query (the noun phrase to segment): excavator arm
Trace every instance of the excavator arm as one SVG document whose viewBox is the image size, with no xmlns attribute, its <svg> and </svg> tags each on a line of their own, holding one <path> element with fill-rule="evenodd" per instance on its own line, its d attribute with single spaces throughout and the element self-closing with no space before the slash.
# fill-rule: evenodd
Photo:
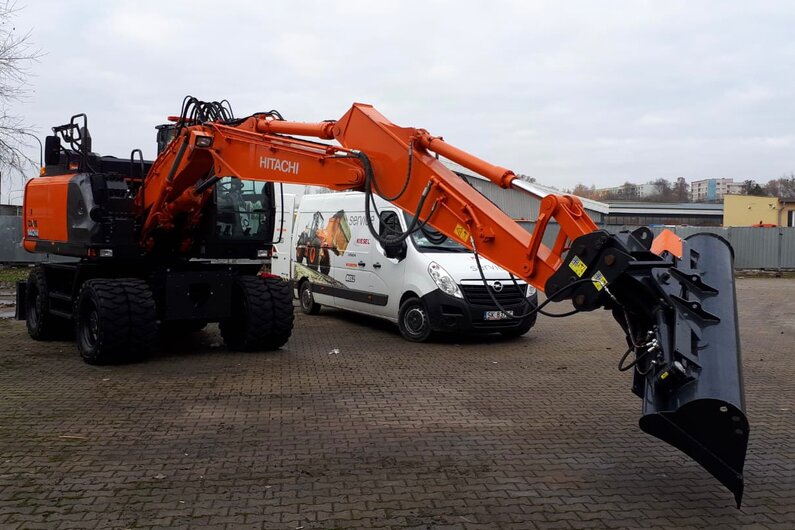
<svg viewBox="0 0 795 530">
<path fill-rule="evenodd" d="M 395 126 L 369 104 L 355 104 L 339 120 L 310 123 L 284 121 L 276 112 L 257 114 L 241 120 L 200 120 L 177 117 L 177 135 L 147 173 L 142 192 L 135 198 L 142 220 L 141 244 L 148 252 L 171 240 L 176 229 L 181 252 L 188 250 L 215 182 L 226 176 L 266 181 L 324 186 L 336 190 L 357 190 L 366 192 L 369 219 L 370 195 L 377 194 L 415 216 L 411 231 L 427 225 L 506 269 L 515 276 L 544 291 L 552 301 L 571 300 L 576 312 L 608 308 L 626 334 L 628 348 L 618 368 L 633 371 L 633 392 L 644 400 L 640 428 L 687 453 L 733 492 L 739 506 L 743 488 L 743 468 L 749 429 L 745 414 L 731 248 L 725 240 L 711 234 L 698 234 L 683 241 L 668 231 L 655 238 L 648 228 L 613 235 L 599 228 L 586 213 L 579 198 L 569 195 L 548 195 L 541 198 L 540 214 L 531 234 L 441 162 L 442 156 L 501 186 L 534 195 L 534 189 L 509 170 L 481 160 L 420 129 Z M 551 248 L 542 243 L 543 234 L 553 220 L 560 230 Z M 388 247 L 407 235 L 379 236 L 372 226 L 373 236 Z M 338 146 L 316 140 L 335 140 Z"/>
</svg>

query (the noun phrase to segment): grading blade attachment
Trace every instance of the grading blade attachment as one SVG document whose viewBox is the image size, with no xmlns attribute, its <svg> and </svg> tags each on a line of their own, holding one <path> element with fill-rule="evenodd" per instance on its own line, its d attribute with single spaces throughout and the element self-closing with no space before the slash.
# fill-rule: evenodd
<svg viewBox="0 0 795 530">
<path fill-rule="evenodd" d="M 649 229 L 643 228 L 630 233 L 609 234 L 601 231 L 579 237 L 573 242 L 565 263 L 547 283 L 545 291 L 554 293 L 567 284 L 577 283 L 570 271 L 578 269 L 580 278 L 589 278 L 593 281 L 572 286 L 565 298 L 571 298 L 575 307 L 582 310 L 609 308 L 626 333 L 629 350 L 625 359 L 634 352 L 634 359 L 619 365 L 621 369 L 634 370 L 633 392 L 643 399 L 643 415 L 638 423 L 642 430 L 678 448 L 696 461 L 733 492 L 739 508 L 743 491 L 743 472 L 749 429 L 745 413 L 739 337 L 733 271 L 733 252 L 728 242 L 716 234 L 700 233 L 681 240 L 668 231 L 654 239 Z M 575 259 L 578 267 L 568 266 Z"/>
<path fill-rule="evenodd" d="M 745 415 L 740 347 L 733 272 L 733 254 L 728 242 L 716 235 L 704 233 L 692 236 L 683 242 L 683 256 L 669 272 L 669 278 L 658 277 L 672 307 L 670 322 L 660 322 L 661 331 L 670 338 L 669 359 L 664 369 L 654 370 L 645 377 L 643 415 L 639 422 L 641 429 L 673 445 L 691 457 L 733 492 L 739 508 L 743 491 L 743 470 L 749 431 L 748 421 Z"/>
</svg>

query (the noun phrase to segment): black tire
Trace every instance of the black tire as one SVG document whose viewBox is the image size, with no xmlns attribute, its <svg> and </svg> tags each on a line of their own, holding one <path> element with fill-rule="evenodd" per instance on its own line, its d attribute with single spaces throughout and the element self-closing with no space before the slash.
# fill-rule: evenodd
<svg viewBox="0 0 795 530">
<path fill-rule="evenodd" d="M 431 336 L 432 330 L 430 325 L 429 314 L 425 305 L 419 298 L 413 297 L 403 302 L 400 308 L 398 318 L 398 323 L 401 334 L 406 340 L 413 342 L 424 342 Z"/>
<path fill-rule="evenodd" d="M 49 313 L 49 292 L 44 271 L 42 267 L 36 267 L 30 273 L 27 281 L 25 306 L 26 310 L 26 322 L 28 333 L 33 340 L 45 341 L 57 338 L 63 334 L 63 329 L 66 321 Z"/>
<path fill-rule="evenodd" d="M 128 362 L 141 359 L 153 348 L 157 335 L 156 307 L 150 288 L 145 281 L 137 279 L 93 279 L 87 281 L 82 285 L 75 309 L 75 326 L 78 348 L 83 359 L 86 363 L 95 365 Z"/>
<path fill-rule="evenodd" d="M 317 315 L 321 308 L 321 304 L 315 302 L 312 292 L 310 283 L 307 279 L 300 283 L 299 292 L 299 301 L 302 312 L 308 315 Z"/>
<path fill-rule="evenodd" d="M 225 343 L 229 349 L 243 351 L 264 351 L 277 349 L 286 343 L 291 334 L 293 325 L 293 297 L 289 283 L 280 279 L 251 276 L 239 276 L 233 288 L 231 318 L 223 320 L 218 324 Z"/>
</svg>

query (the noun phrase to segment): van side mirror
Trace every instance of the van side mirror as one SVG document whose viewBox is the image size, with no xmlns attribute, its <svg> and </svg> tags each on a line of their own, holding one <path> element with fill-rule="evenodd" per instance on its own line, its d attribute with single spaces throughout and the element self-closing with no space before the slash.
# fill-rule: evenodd
<svg viewBox="0 0 795 530">
<path fill-rule="evenodd" d="M 384 255 L 388 258 L 394 259 L 401 260 L 405 259 L 407 250 L 407 246 L 405 240 L 398 243 L 389 244 L 384 246 Z"/>
<path fill-rule="evenodd" d="M 400 223 L 397 213 L 393 211 L 388 210 L 380 212 L 379 235 L 383 237 L 389 237 L 393 238 L 402 231 Z M 405 239 L 402 241 L 384 245 L 384 255 L 388 258 L 401 260 L 406 257 L 407 247 Z"/>
</svg>

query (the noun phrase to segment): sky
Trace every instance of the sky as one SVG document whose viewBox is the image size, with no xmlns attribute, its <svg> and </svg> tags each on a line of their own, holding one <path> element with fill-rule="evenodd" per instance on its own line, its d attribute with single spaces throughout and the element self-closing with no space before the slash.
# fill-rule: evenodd
<svg viewBox="0 0 795 530">
<path fill-rule="evenodd" d="M 228 1 L 18 0 L 14 31 L 31 31 L 31 42 L 43 55 L 30 68 L 28 97 L 10 107 L 43 138 L 53 126 L 68 122 L 72 114 L 87 113 L 95 151 L 127 158 L 132 149 L 141 148 L 148 159 L 156 155 L 154 127 L 178 111 L 185 94 L 208 100 L 229 99 L 237 116 L 276 108 L 290 121 L 315 121 L 340 118 L 354 102 L 371 103 L 395 124 L 423 128 L 470 153 L 563 190 L 581 183 L 602 187 L 682 176 L 689 180 L 717 177 L 766 181 L 795 171 L 795 3 L 783 1 L 492 1 Z M 3 182 L 2 201 L 18 202 L 22 181 Z"/>
</svg>

